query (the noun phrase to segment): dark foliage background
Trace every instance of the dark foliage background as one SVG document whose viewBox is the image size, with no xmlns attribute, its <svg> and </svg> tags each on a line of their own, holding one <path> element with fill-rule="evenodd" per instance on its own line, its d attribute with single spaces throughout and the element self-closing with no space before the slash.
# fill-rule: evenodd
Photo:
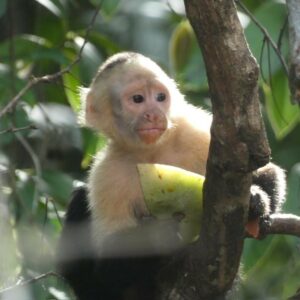
<svg viewBox="0 0 300 300">
<path fill-rule="evenodd" d="M 68 72 L 49 83 L 37 84 L 23 95 L 15 108 L 0 118 L 0 231 L 2 239 L 0 246 L 0 288 L 4 289 L 15 285 L 18 280 L 25 280 L 46 273 L 44 277 L 20 288 L 14 288 L 0 297 L 4 299 L 69 299 L 73 296 L 62 280 L 46 272 L 53 270 L 53 258 L 56 242 L 62 226 L 63 217 L 71 190 L 85 180 L 91 160 L 96 150 L 102 148 L 106 140 L 77 125 L 76 114 L 80 106 L 78 86 L 88 86 L 99 65 L 108 56 L 122 50 L 137 51 L 149 56 L 156 61 L 172 76 L 177 80 L 182 91 L 192 103 L 210 109 L 209 92 L 202 58 L 192 30 L 185 17 L 183 0 L 162 1 L 136 0 L 110 0 L 103 2 L 95 23 L 90 31 L 80 61 Z M 58 72 L 75 61 L 84 42 L 87 30 L 100 0 L 1 0 L 0 8 L 0 112 L 32 78 Z M 284 211 L 300 215 L 300 118 L 299 107 L 291 105 L 288 80 L 279 58 L 261 30 L 241 8 L 239 14 L 249 45 L 261 68 L 260 86 L 262 110 L 272 151 L 273 160 L 287 170 L 288 180 L 288 196 Z M 243 278 L 240 299 L 285 299 L 294 293 L 300 285 L 300 262 L 299 243 L 297 238 L 283 236 L 267 237 L 264 241 L 246 240 L 242 268 Z M 244 4 L 274 41 L 283 58 L 288 61 L 288 44 L 286 23 L 287 13 L 285 5 L 282 1 L 245 1 Z"/>
</svg>

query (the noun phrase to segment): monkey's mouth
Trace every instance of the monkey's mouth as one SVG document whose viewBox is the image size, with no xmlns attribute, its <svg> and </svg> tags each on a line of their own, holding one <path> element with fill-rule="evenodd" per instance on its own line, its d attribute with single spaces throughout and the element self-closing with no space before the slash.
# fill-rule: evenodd
<svg viewBox="0 0 300 300">
<path fill-rule="evenodd" d="M 155 127 L 151 128 L 144 128 L 138 129 L 138 134 L 140 138 L 144 143 L 149 144 L 155 143 L 163 133 L 165 130 L 165 128 Z"/>
</svg>

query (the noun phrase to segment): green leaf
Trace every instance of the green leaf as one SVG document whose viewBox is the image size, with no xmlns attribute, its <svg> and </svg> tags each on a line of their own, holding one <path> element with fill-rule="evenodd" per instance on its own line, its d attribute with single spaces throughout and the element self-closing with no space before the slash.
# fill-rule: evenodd
<svg viewBox="0 0 300 300">
<path fill-rule="evenodd" d="M 102 136 L 97 135 L 89 129 L 83 127 L 82 132 L 84 144 L 83 149 L 84 147 L 84 155 L 83 160 L 81 164 L 84 169 L 88 167 L 92 160 L 96 152 L 100 150 L 104 147 L 106 143 L 106 139 Z"/>
<path fill-rule="evenodd" d="M 103 14 L 109 17 L 113 15 L 116 11 L 118 8 L 120 1 L 121 0 L 111 0 L 107 1 L 97 0 L 90 0 L 90 3 L 97 7 L 101 2 L 101 13 L 105 13 Z"/>
<path fill-rule="evenodd" d="M 266 122 L 268 133 L 270 145 L 272 150 L 272 154 L 273 160 L 277 162 L 288 170 L 292 168 L 295 164 L 299 162 L 300 145 L 299 141 L 300 125 L 300 121 L 298 124 L 283 140 L 278 141 L 275 136 L 269 122 Z"/>
<path fill-rule="evenodd" d="M 49 49 L 51 47 L 51 43 L 47 40 L 41 37 L 34 35 L 25 34 L 23 35 L 17 36 L 13 39 L 15 50 L 15 59 L 23 59 L 27 58 L 28 60 L 32 60 L 35 54 L 45 49 Z M 8 40 L 0 44 L 0 55 L 2 62 L 6 62 L 9 63 L 9 51 L 10 43 Z"/>
<path fill-rule="evenodd" d="M 246 5 L 246 6 L 249 10 L 253 12 L 254 11 L 256 11 L 254 10 L 260 7 L 258 6 L 260 6 L 266 1 L 264 0 L 255 0 L 257 1 L 249 0 L 243 0 L 243 4 Z"/>
<path fill-rule="evenodd" d="M 52 13 L 58 17 L 61 17 L 62 15 L 62 13 L 57 5 L 52 2 L 54 1 L 48 0 L 34 0 L 43 6 L 47 9 Z"/>
<path fill-rule="evenodd" d="M 62 16 L 58 18 L 55 14 L 48 13 L 48 11 L 41 10 L 38 18 L 35 19 L 35 28 L 34 33 L 37 35 L 45 38 L 53 44 L 56 49 L 60 49 L 61 51 L 63 45 L 64 47 L 68 44 L 64 44 L 66 40 L 66 30 L 68 27 L 66 18 Z"/>
<path fill-rule="evenodd" d="M 109 56 L 121 51 L 122 49 L 119 45 L 109 38 L 102 34 L 97 31 L 91 31 L 89 34 L 88 40 L 96 46 L 102 49 L 100 50 L 103 52 L 104 52 Z M 80 31 L 80 34 L 83 38 L 85 34 L 84 30 L 83 32 Z"/>
<path fill-rule="evenodd" d="M 19 59 L 22 60 L 24 70 L 27 66 L 26 61 L 32 63 L 38 61 L 43 61 L 46 59 L 52 62 L 56 62 L 60 64 L 67 63 L 66 59 L 63 52 L 61 50 L 52 48 L 52 44 L 46 39 L 35 35 L 24 34 L 19 36 L 14 37 L 15 53 L 15 60 Z M 4 62 L 9 63 L 9 55 L 8 57 L 9 49 L 9 42 L 8 40 L 0 44 L 0 56 Z"/>
<path fill-rule="evenodd" d="M 79 76 L 79 69 L 77 65 L 72 68 L 72 72 L 70 73 L 66 73 L 63 75 L 63 79 L 65 91 L 68 101 L 74 111 L 77 113 L 79 112 L 81 106 L 80 101 L 80 94 L 78 88 L 80 84 L 78 80 Z"/>
<path fill-rule="evenodd" d="M 44 186 L 43 184 L 44 190 L 45 192 L 50 195 L 54 198 L 64 202 L 68 199 L 73 189 L 73 179 L 68 175 L 61 172 L 55 171 L 44 171 L 42 176 L 44 181 Z"/>
<path fill-rule="evenodd" d="M 36 187 L 35 183 L 30 178 L 30 174 L 26 174 L 26 171 L 20 170 L 16 170 L 17 178 L 17 187 L 16 192 L 22 203 L 26 209 L 23 211 L 23 215 L 26 215 L 26 212 L 31 212 L 32 209 L 34 204 L 33 202 L 34 198 L 34 195 Z"/>
<path fill-rule="evenodd" d="M 7 5 L 7 0 L 1 0 L 0 3 L 0 18 L 5 14 Z"/>
<path fill-rule="evenodd" d="M 273 238 L 269 237 L 263 241 L 259 241 L 251 239 L 247 239 L 245 243 L 242 263 L 244 267 L 245 274 L 243 284 L 244 295 L 237 298 L 240 299 L 286 299 L 289 297 L 284 297 L 283 295 L 294 276 L 293 272 L 299 272 L 299 268 L 296 264 L 299 259 L 299 255 L 293 255 L 297 242 L 295 238 L 290 239 L 289 237 L 283 236 L 277 236 Z M 297 282 L 298 286 L 293 281 L 293 286 L 288 287 L 295 290 L 299 287 L 299 282 Z M 250 256 L 253 263 L 249 270 L 247 265 Z"/>
<path fill-rule="evenodd" d="M 7 283 L 7 278 L 13 278 L 17 275 L 19 267 L 19 262 L 20 256 L 17 250 L 17 244 L 15 238 L 14 229 L 13 231 L 12 223 L 9 217 L 8 211 L 5 202 L 7 201 L 3 201 L 2 204 L 0 218 L 1 237 L 0 256 L 1 257 L 0 262 L 0 288 L 2 289 Z"/>
<path fill-rule="evenodd" d="M 186 20 L 180 23 L 176 28 L 173 33 L 170 41 L 169 50 L 171 62 L 175 72 L 178 73 L 182 72 L 184 68 L 187 64 L 189 60 L 192 49 L 193 41 L 195 38 L 193 30 L 189 22 Z"/>
<path fill-rule="evenodd" d="M 296 163 L 293 167 L 289 173 L 288 180 L 288 186 L 287 190 L 288 190 L 287 200 L 285 203 L 284 207 L 284 211 L 288 213 L 292 213 L 298 215 L 300 215 L 299 199 L 299 194 L 300 174 L 300 163 Z"/>
<path fill-rule="evenodd" d="M 262 84 L 265 97 L 266 101 L 266 108 L 269 119 L 272 127 L 275 134 L 278 139 L 283 139 L 287 134 L 291 132 L 298 123 L 300 119 L 300 110 L 298 106 L 291 104 L 289 88 L 288 81 L 285 75 L 282 71 L 280 71 L 272 77 L 272 88 L 265 83 Z"/>
<path fill-rule="evenodd" d="M 87 41 L 81 55 L 82 58 L 79 63 L 80 68 L 81 80 L 84 82 L 90 82 L 92 78 L 96 72 L 99 66 L 102 61 L 102 57 L 98 50 L 93 43 Z M 84 42 L 84 38 L 80 36 L 73 33 L 73 43 L 74 42 L 73 46 L 76 51 L 79 52 Z M 69 33 L 71 37 L 72 33 Z"/>
<path fill-rule="evenodd" d="M 277 1 L 265 1 L 255 12 L 254 16 L 259 22 L 267 31 L 275 43 L 277 43 L 278 38 L 286 18 L 286 8 L 284 3 Z M 253 21 L 251 21 L 245 30 L 245 33 L 252 52 L 256 58 L 259 63 L 260 57 L 262 48 L 264 35 L 261 31 Z M 278 71 L 282 66 L 277 56 L 270 46 L 270 60 L 271 70 L 269 70 L 269 65 L 268 58 L 267 47 L 265 46 L 261 69 L 264 76 L 267 77 L 270 72 L 272 74 Z M 281 49 L 282 54 L 285 58 L 288 53 L 288 45 L 287 36 L 286 33 L 283 37 L 283 41 Z"/>
</svg>

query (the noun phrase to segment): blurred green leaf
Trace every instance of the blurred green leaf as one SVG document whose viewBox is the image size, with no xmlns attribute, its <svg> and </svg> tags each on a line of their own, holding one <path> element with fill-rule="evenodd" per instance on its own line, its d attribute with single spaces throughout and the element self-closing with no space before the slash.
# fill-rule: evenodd
<svg viewBox="0 0 300 300">
<path fill-rule="evenodd" d="M 121 51 L 122 49 L 119 45 L 109 38 L 102 34 L 97 31 L 91 31 L 89 35 L 88 40 L 100 49 L 101 51 L 102 52 L 107 53 L 105 54 L 109 56 L 114 54 L 117 52 Z M 80 32 L 80 34 L 83 38 L 85 32 Z"/>
<path fill-rule="evenodd" d="M 253 240 L 246 240 L 246 250 L 243 255 L 243 263 L 247 263 L 248 257 L 251 256 L 253 251 L 255 252 L 259 246 L 262 250 L 260 256 L 253 261 L 254 263 L 250 269 L 246 269 L 242 286 L 243 293 L 249 296 L 247 299 L 255 299 L 259 300 L 272 299 L 287 299 L 287 295 L 284 296 L 284 291 L 288 291 L 287 286 L 289 284 L 289 290 L 296 290 L 300 281 L 291 281 L 294 274 L 300 271 L 299 266 L 296 262 L 300 260 L 300 254 L 296 252 L 296 238 L 290 238 L 283 236 L 277 236 L 271 239 L 269 238 L 263 242 L 268 244 L 269 240 L 269 246 L 265 247 L 260 247 L 261 241 Z"/>
<path fill-rule="evenodd" d="M 275 134 L 278 139 L 282 139 L 299 123 L 300 117 L 300 110 L 298 106 L 291 104 L 289 88 L 288 81 L 285 75 L 282 71 L 278 71 L 272 78 L 272 87 L 263 82 L 263 89 L 266 101 L 266 110 L 271 124 Z"/>
<path fill-rule="evenodd" d="M 1 0 L 0 3 L 0 18 L 5 14 L 7 5 L 7 0 Z"/>
<path fill-rule="evenodd" d="M 300 163 L 296 163 L 293 167 L 290 172 L 288 178 L 288 189 L 287 200 L 284 206 L 284 211 L 287 212 L 295 214 L 300 215 L 300 205 L 299 201 L 300 197 Z"/>
<path fill-rule="evenodd" d="M 35 184 L 31 178 L 31 175 L 26 172 L 27 171 L 21 170 L 16 170 L 18 180 L 17 181 L 17 187 L 18 187 L 17 191 L 16 191 L 19 198 L 22 203 L 23 208 L 23 212 L 21 212 L 25 215 L 31 212 L 33 207 L 34 195 L 36 187 Z"/>
<path fill-rule="evenodd" d="M 98 6 L 101 2 L 101 13 L 103 13 L 107 16 L 111 16 L 115 13 L 118 8 L 118 6 L 120 2 L 120 0 L 111 0 L 107 1 L 97 0 L 90 0 L 90 4 L 91 2 L 94 6 Z"/>
<path fill-rule="evenodd" d="M 257 1 L 249 0 L 244 0 L 242 1 L 245 6 L 246 4 L 246 6 L 249 10 L 253 12 L 254 11 L 258 8 L 263 4 L 264 4 L 265 0 L 255 0 Z"/>
<path fill-rule="evenodd" d="M 266 250 L 270 245 L 272 242 L 273 237 L 268 237 L 262 241 L 258 241 L 254 239 L 250 239 L 250 238 L 245 240 L 243 255 L 242 262 L 243 260 L 243 268 L 246 273 L 247 273 L 253 269 L 258 263 L 261 263 L 259 261 L 263 256 L 265 254 Z"/>
<path fill-rule="evenodd" d="M 33 61 L 46 60 L 48 60 L 52 62 L 55 62 L 59 64 L 65 64 L 69 62 L 64 56 L 62 53 L 62 51 L 58 49 L 40 49 L 40 51 L 36 51 L 32 53 L 32 57 L 31 55 Z"/>
<path fill-rule="evenodd" d="M 93 43 L 87 41 L 83 50 L 81 54 L 81 59 L 79 63 L 81 77 L 80 75 L 81 80 L 82 78 L 83 83 L 89 83 L 96 72 L 102 60 L 102 56 L 101 55 Z M 78 53 L 82 47 L 82 46 L 84 42 L 84 38 L 74 33 L 72 34 L 74 34 L 72 39 L 73 39 L 74 44 L 72 45 L 73 47 L 76 51 Z"/>
<path fill-rule="evenodd" d="M 34 0 L 43 6 L 52 13 L 58 17 L 61 17 L 62 16 L 62 12 L 60 11 L 59 7 L 54 4 L 54 2 L 50 0 Z"/>
<path fill-rule="evenodd" d="M 264 1 L 264 3 L 255 10 L 254 15 L 259 22 L 268 32 L 273 41 L 277 43 L 280 33 L 286 18 L 286 8 L 284 3 L 280 1 Z M 246 37 L 249 44 L 252 52 L 256 58 L 259 63 L 264 38 L 263 34 L 256 24 L 251 21 L 245 30 Z M 277 56 L 270 46 L 270 60 L 271 70 L 269 70 L 269 64 L 268 60 L 267 45 L 265 48 L 261 68 L 262 74 L 266 77 L 268 77 L 270 72 L 272 74 L 278 71 L 278 69 L 282 67 L 280 62 Z M 288 53 L 287 35 L 285 33 L 282 38 L 284 38 L 281 49 L 282 54 L 285 58 Z"/>
<path fill-rule="evenodd" d="M 68 27 L 68 23 L 66 19 L 62 17 L 60 18 L 59 18 L 55 15 L 50 13 L 46 13 L 42 9 L 40 14 L 38 18 L 36 18 L 35 23 L 35 31 L 34 31 L 36 35 L 44 38 L 51 42 L 53 46 L 53 48 L 60 49 L 60 51 L 63 45 L 64 47 L 64 43 L 66 38 L 66 31 Z"/>
<path fill-rule="evenodd" d="M 89 129 L 85 128 L 82 129 L 84 144 L 84 155 L 82 163 L 82 166 L 84 169 L 88 167 L 92 160 L 96 152 L 103 148 L 104 147 L 106 143 L 106 139 L 102 136 L 100 136 L 96 134 Z"/>
<path fill-rule="evenodd" d="M 11 278 L 16 276 L 18 272 L 20 260 L 17 253 L 17 247 L 13 229 L 12 225 L 9 218 L 8 211 L 6 206 L 1 206 L 0 219 L 1 240 L 0 251 L 0 290 L 4 288 L 4 284 L 7 278 Z"/>
<path fill-rule="evenodd" d="M 26 60 L 31 62 L 35 62 L 41 60 L 45 60 L 45 59 L 59 63 L 59 64 L 66 63 L 67 61 L 63 54 L 61 50 L 53 48 L 51 43 L 47 40 L 38 36 L 26 34 L 14 37 L 14 41 L 15 45 L 14 51 L 15 59 Z M 0 44 L 0 55 L 4 62 L 8 63 L 10 59 L 8 55 L 10 47 L 9 41 L 8 40 Z"/>
<path fill-rule="evenodd" d="M 27 115 L 31 107 L 38 104 L 45 108 L 49 103 L 58 102 L 65 105 L 69 103 L 75 111 L 79 105 L 77 90 L 78 85 L 88 86 L 101 62 L 108 56 L 123 50 L 139 51 L 153 58 L 168 68 L 167 54 L 169 45 L 170 62 L 174 77 L 193 104 L 208 103 L 209 95 L 204 63 L 198 45 L 191 29 L 182 16 L 163 9 L 164 13 L 156 10 L 141 13 L 140 7 L 146 7 L 148 1 L 130 0 L 122 2 L 118 0 L 105 0 L 93 29 L 89 32 L 88 43 L 81 60 L 72 70 L 57 81 L 50 84 L 40 84 L 35 86 L 23 96 L 14 113 L 6 115 L 0 122 L 0 130 L 11 127 L 12 120 L 19 126 L 28 124 Z M 10 219 L 19 221 L 25 229 L 11 232 L 13 238 L 21 236 L 17 243 L 7 244 L 11 242 L 4 238 L 3 250 L 24 254 L 17 257 L 1 252 L 3 259 L 0 269 L 1 284 L 9 284 L 11 277 L 21 270 L 21 275 L 28 279 L 28 273 L 38 274 L 53 267 L 53 262 L 49 258 L 61 229 L 61 225 L 56 210 L 63 216 L 73 185 L 73 180 L 83 180 L 86 175 L 85 170 L 79 170 L 80 163 L 86 170 L 91 162 L 95 153 L 105 145 L 105 139 L 84 128 L 76 132 L 83 135 L 83 148 L 78 138 L 70 138 L 69 147 L 77 149 L 48 160 L 55 151 L 62 146 L 59 137 L 65 128 L 58 127 L 50 138 L 51 152 L 47 143 L 35 141 L 32 145 L 44 171 L 41 182 L 36 183 L 32 166 L 27 153 L 22 156 L 24 150 L 12 133 L 0 135 L 0 156 L 6 158 L 5 163 L 10 174 L 3 173 L 8 180 L 5 184 L 7 191 L 13 191 L 9 197 Z M 28 81 L 31 75 L 40 76 L 56 72 L 76 59 L 95 9 L 90 4 L 98 5 L 101 0 L 80 1 L 62 0 L 37 0 L 35 1 L 14 1 L 17 9 L 16 32 L 26 32 L 30 34 L 14 36 L 11 40 L 3 40 L 9 35 L 4 26 L 0 46 L 0 107 L 8 102 Z M 300 269 L 299 251 L 297 247 L 297 239 L 280 236 L 259 241 L 246 239 L 243 259 L 243 265 L 245 282 L 242 286 L 240 299 L 246 300 L 287 299 L 299 287 Z M 269 81 L 271 72 L 273 95 L 270 87 L 260 82 L 265 96 L 266 114 L 272 123 L 272 128 L 267 124 L 274 159 L 284 167 L 292 168 L 288 178 L 288 200 L 284 208 L 287 212 L 299 212 L 299 166 L 294 164 L 299 162 L 300 145 L 299 140 L 299 108 L 290 105 L 287 80 L 279 71 L 282 67 L 274 51 L 271 49 L 270 70 L 265 46 L 262 65 L 263 75 Z M 276 43 L 286 16 L 286 8 L 283 1 L 271 0 L 242 0 L 251 12 L 268 31 Z M 66 286 L 62 286 L 57 278 L 44 279 L 26 287 L 22 299 L 75 299 Z M 264 36 L 251 21 L 246 30 L 248 41 L 257 59 L 259 59 Z M 286 58 L 288 52 L 287 30 L 285 30 L 282 39 L 282 51 Z M 0 0 L 0 17 L 4 15 L 10 1 Z M 34 131 L 21 131 L 22 135 L 32 142 Z M 51 129 L 54 125 L 50 119 L 42 113 L 45 125 Z M 39 189 L 37 206 L 32 209 L 36 188 Z M 153 41 L 159 41 L 158 47 L 147 47 Z M 10 272 L 4 272 L 2 266 L 11 268 Z M 14 294 L 13 299 L 20 299 L 20 294 Z M 175 28 L 171 41 L 169 32 Z M 13 59 L 15 71 L 10 68 Z M 15 46 L 11 53 L 10 42 Z M 47 171 L 48 167 L 56 171 Z M 37 142 L 41 147 L 35 148 Z"/>
<path fill-rule="evenodd" d="M 63 75 L 63 79 L 65 91 L 68 101 L 74 111 L 78 113 L 80 109 L 81 106 L 80 101 L 80 95 L 79 90 L 80 82 L 78 81 L 79 75 L 79 69 L 77 65 L 72 68 L 72 69 L 71 73 L 66 73 Z"/>
<path fill-rule="evenodd" d="M 32 54 L 51 47 L 51 43 L 45 39 L 35 35 L 24 34 L 24 35 L 17 36 L 13 38 L 13 41 L 15 46 L 14 53 L 15 59 L 20 59 L 25 58 L 32 59 Z M 1 43 L 0 46 L 0 55 L 2 62 L 9 62 L 10 56 L 9 58 L 10 48 L 10 43 L 7 39 L 7 41 Z"/>
<path fill-rule="evenodd" d="M 174 31 L 171 38 L 169 46 L 169 50 L 171 62 L 175 72 L 178 73 L 182 72 L 184 68 L 187 64 L 189 60 L 192 49 L 193 42 L 195 38 L 193 30 L 189 22 L 187 20 L 180 22 Z"/>
<path fill-rule="evenodd" d="M 272 129 L 267 131 L 270 133 L 268 134 L 271 147 L 272 147 L 272 155 L 273 159 L 288 170 L 290 170 L 295 164 L 299 162 L 300 145 L 299 140 L 300 126 L 299 122 L 298 125 L 286 136 L 280 141 L 275 138 L 274 134 Z"/>
<path fill-rule="evenodd" d="M 44 171 L 43 174 L 44 186 L 45 192 L 54 198 L 64 203 L 70 196 L 73 189 L 73 181 L 71 177 L 70 176 L 59 171 Z"/>
</svg>

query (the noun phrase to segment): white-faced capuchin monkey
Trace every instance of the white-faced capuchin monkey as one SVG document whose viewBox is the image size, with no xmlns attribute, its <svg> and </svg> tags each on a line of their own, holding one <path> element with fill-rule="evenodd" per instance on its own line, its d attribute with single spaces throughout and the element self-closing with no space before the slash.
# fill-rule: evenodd
<svg viewBox="0 0 300 300">
<path fill-rule="evenodd" d="M 80 300 L 161 299 L 157 284 L 157 274 L 168 256 L 177 249 L 178 241 L 172 229 L 177 223 L 159 225 L 150 215 L 145 206 L 136 167 L 137 163 L 159 163 L 172 165 L 205 175 L 210 139 L 211 116 L 202 109 L 187 103 L 175 84 L 158 65 L 148 58 L 138 53 L 124 52 L 111 57 L 101 65 L 89 88 L 82 91 L 82 113 L 80 117 L 84 123 L 107 137 L 108 141 L 106 148 L 97 154 L 92 165 L 87 184 L 74 192 L 67 214 L 58 249 L 59 271 L 68 280 Z M 285 196 L 285 176 L 283 171 L 274 164 L 270 163 L 254 173 L 251 194 L 249 219 L 253 219 L 262 216 L 266 216 L 279 210 Z"/>
</svg>

